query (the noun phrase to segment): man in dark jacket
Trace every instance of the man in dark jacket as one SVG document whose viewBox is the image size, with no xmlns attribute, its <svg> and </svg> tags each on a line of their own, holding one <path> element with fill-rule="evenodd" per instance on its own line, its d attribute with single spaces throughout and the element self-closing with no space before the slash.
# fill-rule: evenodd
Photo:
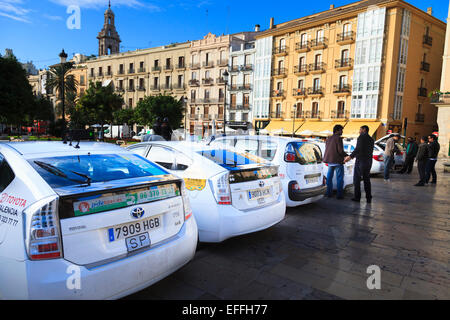
<svg viewBox="0 0 450 320">
<path fill-rule="evenodd" d="M 372 165 L 374 144 L 374 140 L 369 136 L 369 130 L 368 126 L 362 126 L 360 129 L 360 135 L 358 138 L 356 147 L 350 156 L 346 157 L 345 162 L 347 162 L 354 158 L 356 158 L 354 173 L 354 197 L 351 201 L 360 202 L 361 194 L 361 176 L 364 182 L 364 188 L 366 196 L 367 203 L 371 203 L 372 197 L 371 191 L 370 172 Z"/>
<path fill-rule="evenodd" d="M 420 180 L 419 181 L 415 186 L 424 186 L 426 181 L 425 182 L 426 172 L 426 166 L 428 159 L 428 148 L 427 141 L 428 137 L 425 136 L 421 138 L 421 143 L 418 147 L 418 151 L 416 156 L 419 175 L 420 176 Z"/>
<path fill-rule="evenodd" d="M 426 170 L 425 183 L 428 183 L 431 176 L 432 178 L 431 184 L 436 184 L 437 180 L 437 175 L 435 169 L 435 167 L 440 149 L 440 145 L 437 141 L 437 137 L 434 135 L 430 135 L 428 138 L 429 143 L 428 144 L 428 162 L 427 160 Z"/>
<path fill-rule="evenodd" d="M 153 133 L 154 135 L 158 135 L 161 136 L 161 118 L 158 117 L 153 125 L 152 130 L 153 128 Z"/>
<path fill-rule="evenodd" d="M 406 156 L 404 164 L 402 170 L 399 172 L 402 173 L 402 174 L 406 172 L 409 174 L 412 172 L 415 157 L 416 157 L 418 150 L 418 146 L 413 137 L 409 137 L 408 139 L 408 143 L 406 149 Z"/>
<path fill-rule="evenodd" d="M 332 197 L 333 193 L 333 182 L 334 172 L 336 169 L 337 181 L 337 199 L 343 199 L 344 170 L 344 160 L 348 155 L 344 151 L 343 143 L 342 138 L 343 130 L 343 126 L 337 124 L 333 129 L 333 135 L 327 139 L 323 161 L 328 165 L 327 182 L 327 197 Z"/>
<path fill-rule="evenodd" d="M 173 132 L 170 125 L 169 120 L 166 116 L 166 119 L 165 117 L 161 126 L 161 136 L 167 141 L 171 141 L 172 133 Z"/>
</svg>

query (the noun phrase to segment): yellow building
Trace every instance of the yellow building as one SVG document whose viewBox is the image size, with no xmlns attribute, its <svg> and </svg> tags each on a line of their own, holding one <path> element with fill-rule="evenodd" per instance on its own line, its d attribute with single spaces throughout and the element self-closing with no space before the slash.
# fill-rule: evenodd
<svg viewBox="0 0 450 320">
<path fill-rule="evenodd" d="M 344 124 L 344 136 L 357 136 L 360 125 L 369 125 L 371 133 L 377 137 L 384 136 L 388 130 L 404 133 L 404 121 L 407 119 L 406 135 L 417 136 L 430 133 L 436 126 L 436 109 L 431 105 L 428 93 L 439 87 L 446 24 L 432 15 L 431 7 L 426 13 L 402 0 L 365 0 L 337 8 L 332 5 L 327 11 L 276 25 L 271 21 L 271 28 L 256 35 L 256 57 L 262 56 L 268 45 L 272 51 L 270 86 L 264 86 L 264 79 L 255 84 L 255 101 L 261 100 L 261 104 L 257 104 L 254 116 L 256 128 L 261 128 L 261 124 L 269 124 L 265 129 L 270 132 L 292 134 L 293 128 L 298 135 L 327 136 L 335 124 Z M 268 103 L 264 104 L 264 97 L 268 97 Z"/>
<path fill-rule="evenodd" d="M 84 93 L 88 87 L 88 83 L 87 78 L 88 80 L 87 73 L 87 68 L 85 64 L 77 64 L 79 65 L 75 65 L 73 69 L 69 72 L 69 75 L 73 75 L 77 83 L 77 97 L 80 98 Z"/>
</svg>

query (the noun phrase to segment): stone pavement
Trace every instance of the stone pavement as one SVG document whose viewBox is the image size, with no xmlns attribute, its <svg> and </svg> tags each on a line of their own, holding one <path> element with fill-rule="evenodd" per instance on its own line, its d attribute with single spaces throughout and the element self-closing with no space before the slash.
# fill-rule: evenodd
<svg viewBox="0 0 450 320">
<path fill-rule="evenodd" d="M 202 245 L 192 262 L 164 280 L 127 298 L 132 299 L 450 299 L 450 174 L 442 174 L 443 170 L 438 170 L 438 184 L 424 187 L 412 187 L 418 181 L 417 168 L 412 175 L 393 174 L 391 183 L 384 183 L 382 177 L 372 178 L 373 197 L 372 204 L 366 204 L 364 198 L 359 205 L 350 201 L 352 194 L 346 194 L 346 200 L 324 199 L 317 203 L 301 207 L 288 209 L 285 220 L 268 230 L 231 239 L 219 244 Z M 366 272 L 368 265 L 378 265 L 381 269 L 381 290 L 368 290 L 366 284 L 369 276 Z"/>
</svg>

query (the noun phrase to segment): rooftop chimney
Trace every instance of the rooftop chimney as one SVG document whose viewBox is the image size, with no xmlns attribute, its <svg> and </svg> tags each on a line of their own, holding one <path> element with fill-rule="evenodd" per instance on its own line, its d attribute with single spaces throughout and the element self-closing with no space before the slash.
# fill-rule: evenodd
<svg viewBox="0 0 450 320">
<path fill-rule="evenodd" d="M 333 4 L 330 5 L 330 10 L 333 10 L 335 7 L 335 5 Z"/>
<path fill-rule="evenodd" d="M 270 29 L 273 29 L 274 27 L 274 20 L 273 16 L 270 20 Z"/>
<path fill-rule="evenodd" d="M 432 7 L 428 7 L 427 9 L 427 13 L 430 15 L 434 14 L 433 13 Z"/>
<path fill-rule="evenodd" d="M 258 24 L 256 25 L 255 26 L 255 32 L 259 32 L 260 30 L 260 25 Z"/>
</svg>

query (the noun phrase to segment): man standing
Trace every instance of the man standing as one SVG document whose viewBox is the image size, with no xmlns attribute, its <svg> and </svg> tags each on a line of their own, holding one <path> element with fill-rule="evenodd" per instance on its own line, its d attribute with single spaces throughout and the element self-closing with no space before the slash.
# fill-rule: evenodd
<svg viewBox="0 0 450 320">
<path fill-rule="evenodd" d="M 406 172 L 409 174 L 412 172 L 415 157 L 416 157 L 418 150 L 418 146 L 413 137 L 409 137 L 407 146 L 406 151 L 406 156 L 403 168 L 400 172 L 402 174 Z"/>
<path fill-rule="evenodd" d="M 427 143 L 428 137 L 425 136 L 421 138 L 421 143 L 418 148 L 417 157 L 417 162 L 420 179 L 418 183 L 414 186 L 424 186 L 426 181 L 425 182 L 426 172 L 426 167 L 428 159 L 428 147 Z"/>
<path fill-rule="evenodd" d="M 333 135 L 327 139 L 323 161 L 328 164 L 327 183 L 327 197 L 332 197 L 333 193 L 333 183 L 334 171 L 336 171 L 337 179 L 337 199 L 343 199 L 344 169 L 344 160 L 348 155 L 344 151 L 342 136 L 343 132 L 343 126 L 339 125 L 335 125 L 333 129 Z"/>
<path fill-rule="evenodd" d="M 169 120 L 166 116 L 166 119 L 165 117 L 161 126 L 161 136 L 167 141 L 171 141 L 172 135 L 173 132 L 169 122 Z"/>
<path fill-rule="evenodd" d="M 369 136 L 369 130 L 368 126 L 363 125 L 360 129 L 360 135 L 357 140 L 357 144 L 354 150 L 351 155 L 345 158 L 345 162 L 347 162 L 354 158 L 356 158 L 354 173 L 354 197 L 351 201 L 360 202 L 361 194 L 361 177 L 363 178 L 366 197 L 367 203 L 371 203 L 372 197 L 371 191 L 370 172 L 372 165 L 374 144 L 374 140 Z"/>
<path fill-rule="evenodd" d="M 434 135 L 430 135 L 428 138 L 429 143 L 428 146 L 428 155 L 429 157 L 427 162 L 426 169 L 425 183 L 429 182 L 431 175 L 432 179 L 431 183 L 436 185 L 437 179 L 437 175 L 435 169 L 435 167 L 440 149 L 440 145 L 437 141 L 437 137 Z"/>
<path fill-rule="evenodd" d="M 400 136 L 399 134 L 392 134 L 389 138 L 386 143 L 384 155 L 384 181 L 386 182 L 390 181 L 390 171 L 393 165 L 395 160 L 395 156 L 396 144 L 399 140 Z"/>
</svg>

